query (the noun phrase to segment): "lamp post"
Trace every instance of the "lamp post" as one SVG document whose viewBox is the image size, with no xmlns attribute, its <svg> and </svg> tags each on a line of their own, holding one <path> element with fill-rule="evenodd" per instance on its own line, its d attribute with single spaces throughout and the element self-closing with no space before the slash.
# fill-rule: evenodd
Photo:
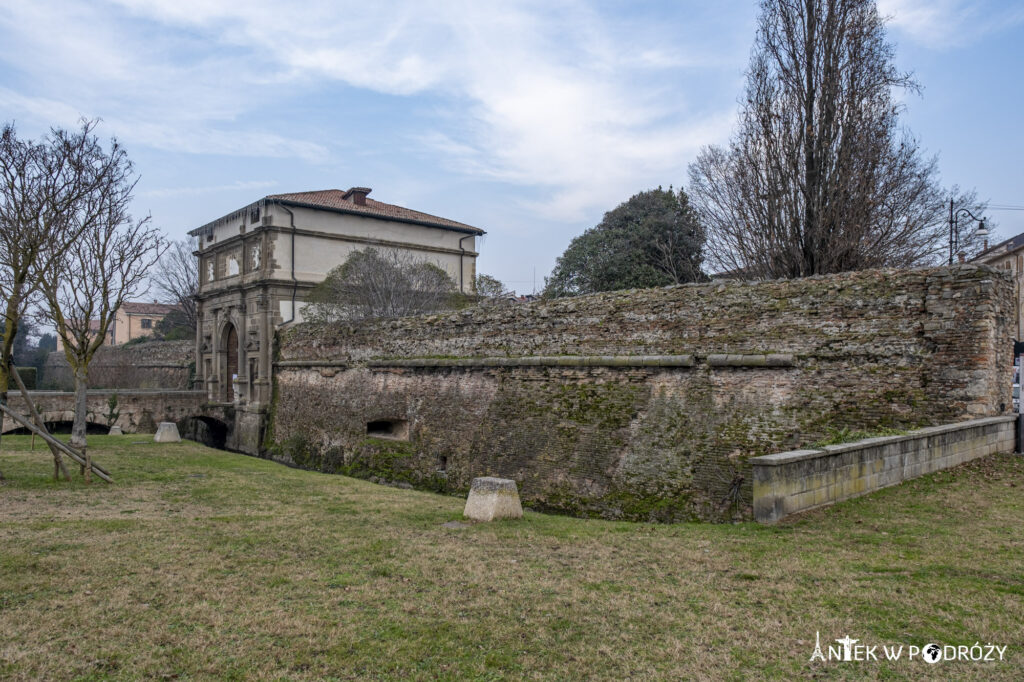
<svg viewBox="0 0 1024 682">
<path fill-rule="evenodd" d="M 987 236 L 988 232 L 985 226 L 985 219 L 976 217 L 966 208 L 961 208 L 954 211 L 954 201 L 951 197 L 949 211 L 949 226 L 950 230 L 949 243 L 949 265 L 952 265 L 954 261 L 954 253 L 959 250 L 960 235 L 958 221 L 963 217 L 969 217 L 974 221 L 978 221 L 977 236 L 982 237 Z"/>
</svg>

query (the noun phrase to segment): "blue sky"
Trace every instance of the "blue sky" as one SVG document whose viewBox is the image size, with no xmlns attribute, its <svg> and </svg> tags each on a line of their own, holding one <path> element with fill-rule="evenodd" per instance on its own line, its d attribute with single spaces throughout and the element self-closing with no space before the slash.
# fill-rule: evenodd
<svg viewBox="0 0 1024 682">
<path fill-rule="evenodd" d="M 486 230 L 478 266 L 523 293 L 539 286 L 569 241 L 635 192 L 661 185 L 686 185 L 686 167 L 702 145 L 724 143 L 730 135 L 755 27 L 754 2 L 597 2 L 452 0 L 441 2 L 222 2 L 218 0 L 97 0 L 81 3 L 58 0 L 0 0 L 0 115 L 34 138 L 52 125 L 73 126 L 80 116 L 103 118 L 100 134 L 120 138 L 141 172 L 135 212 L 147 212 L 172 238 L 270 193 L 369 185 L 376 199 L 470 223 Z M 995 204 L 1024 206 L 1024 135 L 1021 131 L 1024 76 L 1024 5 L 1013 1 L 883 0 L 900 68 L 914 71 L 924 88 L 923 96 L 906 95 L 904 122 L 929 153 L 938 154 L 943 183 L 972 187 Z M 1002 238 L 1024 231 L 1024 211 L 991 211 Z"/>
</svg>

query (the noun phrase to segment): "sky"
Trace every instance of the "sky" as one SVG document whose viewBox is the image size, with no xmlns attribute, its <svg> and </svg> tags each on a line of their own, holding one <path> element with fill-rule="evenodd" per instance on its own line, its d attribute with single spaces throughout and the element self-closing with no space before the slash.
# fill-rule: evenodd
<svg viewBox="0 0 1024 682">
<path fill-rule="evenodd" d="M 748 1 L 423 0 L 404 2 L 160 0 L 0 0 L 0 116 L 26 137 L 37 137 L 53 126 L 73 127 L 81 117 L 103 119 L 98 134 L 121 140 L 140 172 L 134 208 L 174 238 L 272 193 L 370 186 L 372 198 L 479 226 L 488 232 L 479 245 L 478 271 L 496 276 L 521 294 L 538 289 L 569 242 L 635 193 L 660 186 L 686 186 L 688 166 L 702 146 L 726 143 L 732 133 L 756 24 L 756 3 Z M 900 70 L 912 71 L 923 87 L 921 95 L 901 93 L 903 123 L 938 161 L 943 185 L 973 188 L 994 206 L 1024 206 L 1024 87 L 1024 5 L 1017 0 L 880 0 Z M 1024 211 L 991 210 L 996 239 L 1024 232 Z"/>
</svg>

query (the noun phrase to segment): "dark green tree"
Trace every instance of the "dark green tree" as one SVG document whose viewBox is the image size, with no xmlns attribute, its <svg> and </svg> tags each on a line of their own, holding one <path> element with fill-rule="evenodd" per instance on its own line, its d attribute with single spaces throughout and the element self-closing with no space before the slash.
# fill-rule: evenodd
<svg viewBox="0 0 1024 682">
<path fill-rule="evenodd" d="M 659 189 L 638 193 L 605 215 L 601 223 L 575 238 L 557 262 L 551 277 L 546 281 L 545 296 L 559 297 L 630 288 L 654 287 L 700 280 L 705 234 L 685 192 Z"/>
</svg>

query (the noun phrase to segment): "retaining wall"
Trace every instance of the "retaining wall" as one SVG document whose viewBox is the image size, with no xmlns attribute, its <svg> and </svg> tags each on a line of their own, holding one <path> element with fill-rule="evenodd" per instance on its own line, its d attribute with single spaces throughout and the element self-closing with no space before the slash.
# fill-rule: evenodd
<svg viewBox="0 0 1024 682">
<path fill-rule="evenodd" d="M 753 510 L 756 520 L 767 523 L 775 522 L 789 515 L 865 494 L 929 473 L 954 466 L 988 454 L 1012 452 L 1014 448 L 1016 417 L 1007 416 L 973 420 L 917 430 L 906 435 L 874 438 L 851 443 L 779 453 L 753 458 Z"/>
</svg>

